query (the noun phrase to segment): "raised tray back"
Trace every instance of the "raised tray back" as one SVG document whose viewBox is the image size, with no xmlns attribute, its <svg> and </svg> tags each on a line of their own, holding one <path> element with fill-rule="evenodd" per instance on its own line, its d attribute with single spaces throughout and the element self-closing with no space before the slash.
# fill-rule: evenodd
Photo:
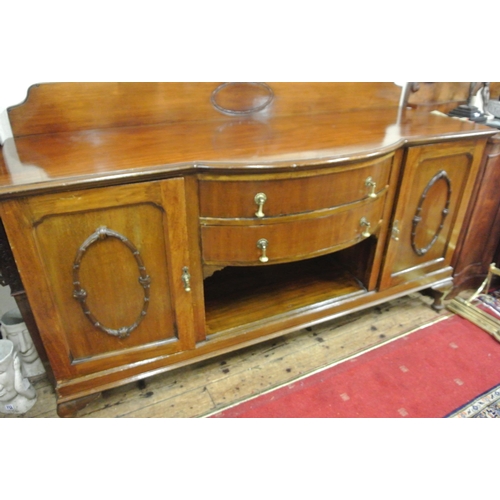
<svg viewBox="0 0 500 500">
<path fill-rule="evenodd" d="M 121 82 L 115 83 L 50 83 L 33 85 L 29 90 L 25 102 L 7 109 L 14 137 L 50 133 L 177 122 L 196 121 L 225 121 L 236 118 L 217 111 L 211 101 L 212 94 L 221 83 L 184 83 L 174 82 L 152 83 Z M 260 116 L 285 116 L 366 110 L 398 106 L 402 89 L 393 83 L 347 82 L 307 82 L 289 83 L 280 82 L 268 84 L 273 94 L 273 100 L 265 109 L 259 112 Z M 234 86 L 234 95 L 228 100 L 236 107 L 244 107 L 253 98 L 240 86 Z"/>
</svg>

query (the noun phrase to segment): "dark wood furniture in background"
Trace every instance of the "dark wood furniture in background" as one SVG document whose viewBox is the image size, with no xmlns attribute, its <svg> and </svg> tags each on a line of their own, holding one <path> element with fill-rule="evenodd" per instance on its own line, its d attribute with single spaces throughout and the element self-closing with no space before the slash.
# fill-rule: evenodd
<svg viewBox="0 0 500 500">
<path fill-rule="evenodd" d="M 454 254 L 488 138 L 496 132 L 489 128 L 429 114 L 429 109 L 399 109 L 401 88 L 389 83 L 288 83 L 219 85 L 214 83 L 127 83 L 85 84 L 43 84 L 32 87 L 25 103 L 8 110 L 14 135 L 2 148 L 6 166 L 0 177 L 0 215 L 54 375 L 60 416 L 71 414 L 100 391 L 223 353 L 423 289 L 446 290 L 452 285 Z"/>
<path fill-rule="evenodd" d="M 500 241 L 500 197 L 499 193 L 500 181 L 500 133 L 498 133 L 489 139 L 480 168 L 476 184 L 456 251 L 453 265 L 455 272 L 452 292 L 448 295 L 449 299 L 456 296 L 459 292 L 468 289 L 477 289 L 486 277 L 491 262 L 499 263 L 499 257 L 497 249 Z"/>
</svg>

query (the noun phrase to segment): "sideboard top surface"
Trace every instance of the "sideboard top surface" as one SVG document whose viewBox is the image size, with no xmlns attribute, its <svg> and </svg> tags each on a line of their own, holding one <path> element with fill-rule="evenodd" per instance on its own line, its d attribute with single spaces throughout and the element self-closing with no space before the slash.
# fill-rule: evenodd
<svg viewBox="0 0 500 500">
<path fill-rule="evenodd" d="M 389 83 L 269 84 L 274 93 L 272 103 L 257 113 L 228 115 L 216 110 L 209 98 L 219 84 L 173 84 L 44 84 L 31 88 L 26 102 L 8 110 L 15 138 L 5 140 L 2 150 L 4 166 L 0 163 L 0 198 L 76 185 L 86 186 L 153 178 L 164 175 L 204 170 L 235 171 L 277 171 L 367 158 L 388 153 L 404 145 L 462 138 L 494 135 L 496 131 L 484 126 L 430 114 L 431 108 L 398 108 L 401 88 Z"/>
</svg>

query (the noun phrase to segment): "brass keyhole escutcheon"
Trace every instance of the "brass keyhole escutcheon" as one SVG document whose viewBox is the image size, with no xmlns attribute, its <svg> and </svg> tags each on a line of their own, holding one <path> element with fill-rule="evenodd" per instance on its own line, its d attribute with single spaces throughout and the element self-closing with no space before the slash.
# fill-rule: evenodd
<svg viewBox="0 0 500 500">
<path fill-rule="evenodd" d="M 263 206 L 264 204 L 267 200 L 267 196 L 263 193 L 259 193 L 255 195 L 254 200 L 257 205 L 258 205 L 258 209 L 256 213 L 255 214 L 256 217 L 262 218 L 266 215 L 263 212 Z"/>
<path fill-rule="evenodd" d="M 263 263 L 265 263 L 269 261 L 269 259 L 266 254 L 268 246 L 268 240 L 264 239 L 260 239 L 257 243 L 257 248 L 258 248 L 262 251 L 262 255 L 259 257 L 259 261 Z"/>
</svg>

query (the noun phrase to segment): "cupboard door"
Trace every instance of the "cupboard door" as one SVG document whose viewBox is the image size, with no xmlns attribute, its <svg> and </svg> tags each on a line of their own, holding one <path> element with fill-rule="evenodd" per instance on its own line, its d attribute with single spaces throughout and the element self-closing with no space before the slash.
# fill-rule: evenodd
<svg viewBox="0 0 500 500">
<path fill-rule="evenodd" d="M 50 344 L 51 362 L 56 376 L 59 380 L 145 360 L 154 356 L 167 355 L 194 347 L 194 321 L 191 290 L 186 280 L 190 264 L 186 223 L 184 179 L 173 179 L 160 182 L 111 187 L 39 196 L 11 202 L 9 215 L 17 218 L 23 227 L 15 233 L 22 236 L 9 235 L 15 250 L 20 249 L 16 257 L 44 342 Z"/>
<path fill-rule="evenodd" d="M 380 287 L 382 289 L 424 278 L 433 274 L 439 278 L 436 273 L 444 272 L 443 277 L 451 276 L 450 264 L 481 155 L 483 143 L 478 148 L 474 141 L 437 144 L 408 148 L 403 171 L 403 175 L 392 223 L 392 232 L 390 236 Z"/>
</svg>

